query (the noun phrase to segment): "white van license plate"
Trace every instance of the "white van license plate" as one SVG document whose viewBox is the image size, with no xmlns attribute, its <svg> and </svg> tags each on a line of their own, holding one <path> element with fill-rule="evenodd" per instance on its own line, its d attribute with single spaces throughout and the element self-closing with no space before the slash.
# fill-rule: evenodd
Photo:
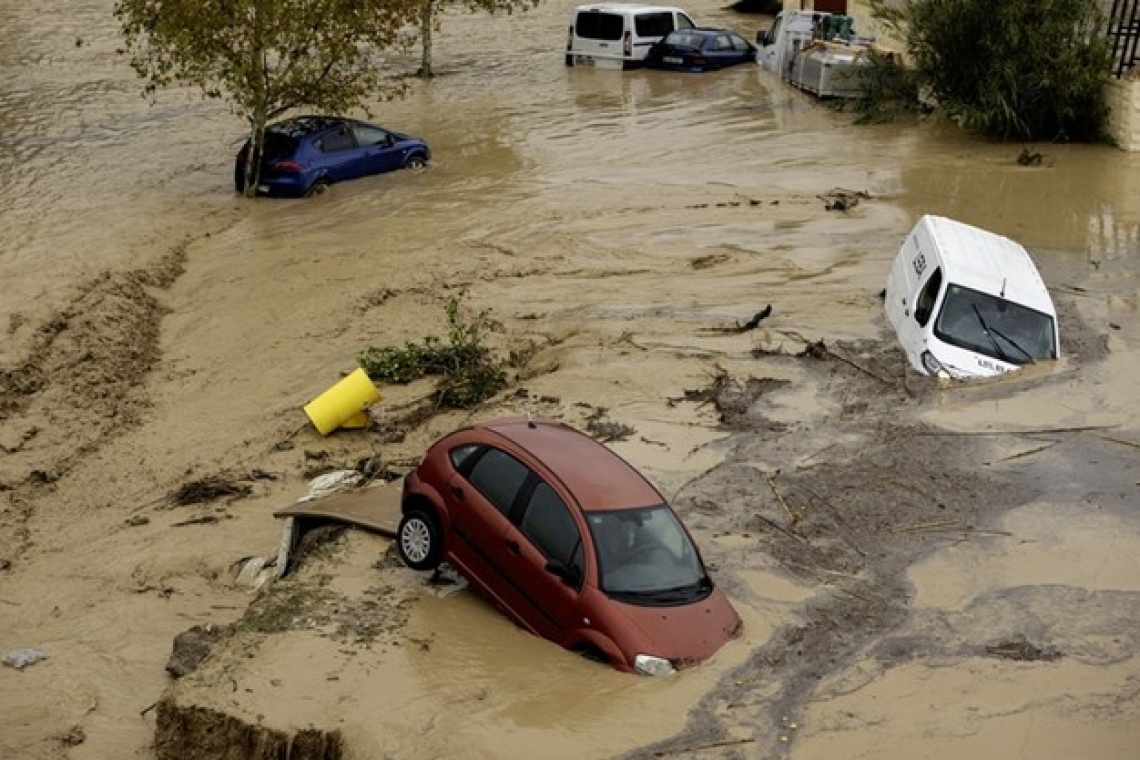
<svg viewBox="0 0 1140 760">
<path fill-rule="evenodd" d="M 678 65 L 683 63 L 683 59 L 679 57 L 671 56 L 663 56 L 663 62 L 671 64 L 678 64 Z"/>
<path fill-rule="evenodd" d="M 595 59 L 591 56 L 587 56 L 577 55 L 574 60 L 576 66 L 593 66 L 595 63 Z"/>
</svg>

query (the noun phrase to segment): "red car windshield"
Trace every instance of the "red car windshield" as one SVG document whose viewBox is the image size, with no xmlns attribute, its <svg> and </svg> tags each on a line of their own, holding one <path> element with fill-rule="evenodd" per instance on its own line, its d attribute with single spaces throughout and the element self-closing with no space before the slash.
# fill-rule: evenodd
<svg viewBox="0 0 1140 760">
<path fill-rule="evenodd" d="M 616 599 L 637 604 L 665 606 L 690 603 L 710 594 L 712 587 L 694 545 L 670 508 L 663 504 L 651 507 L 616 511 L 587 513 L 587 519 L 597 553 L 599 568 L 599 587 L 608 595 Z"/>
</svg>

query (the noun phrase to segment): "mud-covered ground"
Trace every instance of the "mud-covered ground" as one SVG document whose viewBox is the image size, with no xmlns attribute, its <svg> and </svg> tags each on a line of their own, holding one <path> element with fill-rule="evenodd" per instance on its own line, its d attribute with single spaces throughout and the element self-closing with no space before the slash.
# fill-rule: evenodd
<svg viewBox="0 0 1140 760">
<path fill-rule="evenodd" d="M 407 100 L 375 106 L 376 120 L 429 139 L 435 158 L 428 172 L 363 179 L 304 202 L 243 201 L 230 192 L 230 164 L 243 130 L 221 106 L 169 92 L 151 108 L 118 58 L 110 0 L 55 0 L 53 10 L 2 0 L 12 44 L 2 47 L 5 165 L 0 182 L 0 654 L 31 647 L 48 659 L 0 670 L 0 755 L 27 759 L 267 756 L 291 742 L 296 756 L 508 758 L 706 757 L 1131 759 L 1138 744 L 1140 524 L 1136 511 L 1140 433 L 1134 378 L 1140 375 L 1140 162 L 1107 146 L 1040 146 L 1041 166 L 1018 166 L 1019 146 L 991 144 L 926 121 L 860 128 L 749 66 L 703 76 L 565 69 L 560 54 L 569 2 L 502 19 L 449 13 L 438 40 L 440 77 L 415 84 Z M 302 496 L 319 473 L 357 467 L 385 480 L 408 470 L 433 438 L 459 424 L 504 413 L 550 415 L 595 432 L 670 494 L 746 624 L 744 634 L 707 663 L 671 679 L 638 679 L 577 658 L 522 632 L 460 584 L 436 586 L 395 562 L 388 540 L 358 530 L 313 532 L 294 573 L 256 592 L 236 571 L 277 553 L 282 523 L 272 512 Z M 1014 237 L 1030 248 L 1061 312 L 1062 360 L 991 381 L 943 386 L 905 370 L 877 299 L 897 245 L 920 213 L 943 213 Z M 430 383 L 382 387 L 373 429 L 318 436 L 301 408 L 355 366 L 359 350 L 445 334 L 444 305 L 459 292 L 469 314 L 489 314 L 488 345 L 510 362 L 508 389 L 474 411 L 422 414 Z M 699 2 L 694 13 L 751 34 L 761 21 Z M 176 680 L 166 669 L 176 636 L 189 651 L 210 656 Z M 523 44 L 493 55 L 507 28 Z"/>
<path fill-rule="evenodd" d="M 803 728 L 820 730 L 806 717 L 823 695 L 842 694 L 915 662 L 942 668 L 972 662 L 998 668 L 1051 669 L 1067 658 L 1106 667 L 1136 649 L 1140 599 L 1114 591 L 1046 585 L 994 589 L 956 610 L 917 610 L 912 568 L 944 551 L 1028 540 L 1005 525 L 1008 516 L 1051 495 L 1042 471 L 1077 468 L 1104 488 L 1096 507 L 1128 515 L 1137 481 L 1131 444 L 1108 435 L 1104 426 L 948 431 L 921 421 L 921 413 L 956 388 L 916 374 L 890 341 L 803 342 L 797 333 L 774 329 L 755 342 L 748 362 L 729 370 L 713 360 L 703 383 L 660 401 L 661 410 L 691 406 L 702 423 L 720 431 L 718 462 L 680 487 L 673 502 L 697 535 L 727 592 L 761 628 L 711 665 L 715 678 L 662 738 L 650 741 L 605 740 L 604 746 L 624 757 L 784 757 Z M 264 684 L 265 674 L 298 658 L 323 665 L 325 703 L 372 705 L 383 691 L 373 680 L 347 677 L 343 671 L 411 650 L 430 668 L 432 651 L 453 646 L 466 630 L 464 621 L 442 632 L 408 622 L 427 597 L 443 597 L 439 605 L 457 604 L 455 578 L 410 577 L 385 539 L 328 528 L 316 528 L 298 554 L 300 568 L 262 594 L 202 668 L 172 690 L 159 707 L 159 750 L 163 757 L 214 757 L 216 743 L 264 733 L 253 713 L 281 714 L 276 688 L 295 695 L 283 682 Z M 370 746 L 391 756 L 525 757 L 540 749 L 532 740 L 468 745 L 435 728 L 441 712 L 465 713 L 463 702 L 493 700 L 492 691 L 516 685 L 484 672 L 474 693 L 454 696 L 459 706 L 439 705 L 420 747 L 399 740 L 389 749 L 382 730 L 358 726 L 354 710 L 306 710 L 308 725 L 325 731 L 313 749 L 301 739 L 303 756 L 328 757 L 330 744 L 357 753 Z M 515 413 L 523 405 L 573 422 L 616 444 L 635 438 L 648 446 L 671 447 L 589 405 L 534 394 L 521 382 L 500 404 Z M 1061 302 L 1073 364 L 1087 366 L 1106 359 L 1106 337 L 1087 326 L 1067 300 Z M 1025 376 L 974 384 L 971 393 L 1026 393 L 1057 378 Z M 611 677 L 603 666 L 561 657 L 551 679 L 572 671 L 574 680 Z M 1130 685 L 1102 706 L 1112 714 L 1130 716 L 1136 688 Z M 556 756 L 593 756 L 588 740 L 549 752 Z M 400 422 L 380 415 L 376 435 L 391 439 Z M 778 602 L 788 605 L 773 620 L 755 620 Z M 795 398 L 807 395 L 816 400 L 808 412 Z M 706 331 L 736 333 L 739 322 Z M 506 652 L 481 651 L 494 662 Z"/>
</svg>

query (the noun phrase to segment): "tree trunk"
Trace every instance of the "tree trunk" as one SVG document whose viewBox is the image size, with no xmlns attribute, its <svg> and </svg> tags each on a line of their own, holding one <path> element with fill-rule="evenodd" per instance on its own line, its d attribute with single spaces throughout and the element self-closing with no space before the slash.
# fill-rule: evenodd
<svg viewBox="0 0 1140 760">
<path fill-rule="evenodd" d="M 245 178 L 243 192 L 244 197 L 255 197 L 257 184 L 260 180 L 261 157 L 264 151 L 264 136 L 267 119 L 265 104 L 259 104 L 254 113 L 250 115 L 250 128 L 249 149 L 246 154 L 245 171 Z"/>
<path fill-rule="evenodd" d="M 435 19 L 435 0 L 422 0 L 421 10 L 420 27 L 422 47 L 421 65 L 419 73 L 421 77 L 429 78 L 433 76 L 432 65 L 432 35 Z"/>
</svg>

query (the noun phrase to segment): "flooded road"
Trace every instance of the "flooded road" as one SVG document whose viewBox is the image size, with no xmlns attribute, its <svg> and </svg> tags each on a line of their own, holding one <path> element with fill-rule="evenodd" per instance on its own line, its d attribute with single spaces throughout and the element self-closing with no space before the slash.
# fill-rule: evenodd
<svg viewBox="0 0 1140 760">
<path fill-rule="evenodd" d="M 654 756 L 840 758 L 1006 756 L 1124 760 L 1138 743 L 1140 523 L 1137 518 L 1140 349 L 1140 158 L 1101 146 L 1040 146 L 1042 167 L 1018 166 L 1020 146 L 991 144 L 924 121 L 861 128 L 747 65 L 706 76 L 568 69 L 561 63 L 569 1 L 505 19 L 447 14 L 437 45 L 438 77 L 373 110 L 376 121 L 428 139 L 435 159 L 427 172 L 360 179 L 309 201 L 247 201 L 232 195 L 231 160 L 245 132 L 222 105 L 167 91 L 150 107 L 116 50 L 111 1 L 53 0 L 45 7 L 0 0 L 4 45 L 0 46 L 0 381 L 0 652 L 35 646 L 51 658 L 25 670 L 0 668 L 0 755 L 25 758 L 150 757 L 172 636 L 193 625 L 238 620 L 253 594 L 231 581 L 232 562 L 276 549 L 279 527 L 271 511 L 299 496 L 314 462 L 351 465 L 367 454 L 406 467 L 435 435 L 471 417 L 444 413 L 394 441 L 340 434 L 322 440 L 307 428 L 300 407 L 351 368 L 364 345 L 396 345 L 444 330 L 442 302 L 455 291 L 499 322 L 495 348 L 527 356 L 506 395 L 472 416 L 534 412 L 581 422 L 595 411 L 638 432 L 612 445 L 675 498 L 748 630 L 708 665 L 666 683 L 633 679 L 586 664 L 518 631 L 469 592 L 436 598 L 406 569 L 376 564 L 386 542 L 356 533 L 322 571 L 336 577 L 338 604 L 367 619 L 366 599 L 389 615 L 385 634 L 365 646 L 295 631 L 218 658 L 178 688 L 221 709 L 279 726 L 336 726 L 366 757 L 572 757 Z M 896 247 L 921 213 L 948 215 L 1016 238 L 1030 249 L 1061 311 L 1062 361 L 987 383 L 901 390 L 840 362 L 810 363 L 795 355 L 819 339 L 857 364 L 903 375 L 877 297 Z M 173 511 L 165 499 L 182 482 L 218 472 L 269 473 L 237 503 Z M 685 396 L 721 372 L 773 381 L 735 423 Z M 688 6 L 703 22 L 753 34 L 763 21 L 702 3 Z M 1058 659 L 1003 659 L 986 650 L 1021 638 Z M 838 187 L 870 195 L 847 214 L 826 210 L 822 196 Z M 743 322 L 770 303 L 774 316 L 748 334 L 710 330 Z M 382 410 L 395 414 L 416 389 L 385 388 Z"/>
</svg>

